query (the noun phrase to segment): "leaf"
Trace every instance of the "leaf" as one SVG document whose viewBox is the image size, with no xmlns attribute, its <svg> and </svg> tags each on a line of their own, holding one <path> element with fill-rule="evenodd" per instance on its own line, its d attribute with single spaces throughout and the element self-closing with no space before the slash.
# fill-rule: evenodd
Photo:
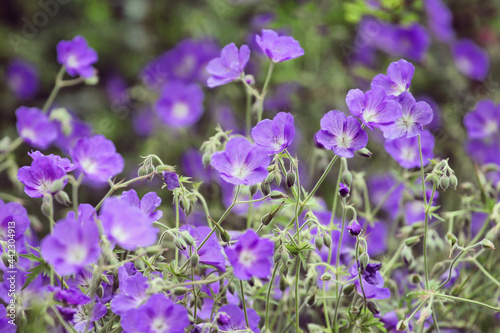
<svg viewBox="0 0 500 333">
<path fill-rule="evenodd" d="M 44 263 L 44 261 L 43 259 L 36 256 L 32 254 L 21 254 L 18 256 L 29 259 L 31 261 L 42 263 Z"/>
<path fill-rule="evenodd" d="M 45 271 L 50 270 L 50 268 L 47 264 L 43 263 L 29 270 L 28 269 L 29 274 L 26 275 L 26 280 L 21 290 L 23 290 L 29 286 L 39 275 Z"/>
</svg>

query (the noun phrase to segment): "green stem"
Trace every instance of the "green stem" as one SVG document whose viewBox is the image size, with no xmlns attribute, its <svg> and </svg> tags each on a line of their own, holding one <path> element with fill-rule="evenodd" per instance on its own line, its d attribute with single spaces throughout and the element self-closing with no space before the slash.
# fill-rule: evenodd
<svg viewBox="0 0 500 333">
<path fill-rule="evenodd" d="M 429 201 L 425 208 L 425 215 L 424 234 L 423 247 L 424 257 L 424 261 L 425 283 L 425 287 L 428 291 L 429 289 L 429 278 L 428 265 L 427 260 L 428 262 L 427 247 L 428 230 L 429 216 L 429 212 L 434 196 L 436 188 L 434 184 L 430 200 Z M 424 194 L 424 200 L 427 200 L 425 199 L 425 195 Z"/>
<path fill-rule="evenodd" d="M 245 318 L 246 325 L 249 330 L 250 328 L 248 317 L 245 300 L 243 285 L 243 281 L 241 279 L 240 282 L 240 286 L 242 302 Z"/>
<path fill-rule="evenodd" d="M 338 189 L 339 189 L 342 176 L 342 172 L 343 170 L 342 163 L 339 168 L 339 172 L 338 174 L 336 186 L 334 191 L 333 194 L 332 214 L 330 220 L 330 227 L 331 229 L 334 223 L 334 220 L 336 212 L 338 199 Z"/>
<path fill-rule="evenodd" d="M 62 86 L 61 83 L 65 72 L 65 68 L 66 67 L 62 66 L 59 71 L 56 77 L 55 85 L 54 85 L 53 89 L 50 94 L 42 109 L 42 110 L 46 114 L 49 109 Z"/>
<path fill-rule="evenodd" d="M 177 192 L 174 196 L 175 206 L 175 222 L 176 230 L 179 230 L 179 199 L 178 194 Z M 176 245 L 175 250 L 175 256 L 176 268 L 180 267 L 179 266 L 179 260 L 178 262 L 179 256 L 179 249 Z"/>
<path fill-rule="evenodd" d="M 358 276 L 358 280 L 362 291 L 363 299 L 366 300 L 366 297 L 365 292 L 363 286 L 361 275 L 362 267 L 360 266 L 359 257 L 359 237 L 356 237 L 356 241 L 355 252 L 357 266 Z"/>
<path fill-rule="evenodd" d="M 83 178 L 83 172 L 78 178 L 74 184 L 73 183 L 72 192 L 73 210 L 76 216 L 78 216 L 78 190 Z"/>
<path fill-rule="evenodd" d="M 465 302 L 477 305 L 494 311 L 499 312 L 500 312 L 500 308 L 496 307 L 480 302 L 464 298 L 458 297 L 453 296 L 439 293 L 436 293 L 435 296 L 453 300 Z"/>
<path fill-rule="evenodd" d="M 338 281 L 340 281 L 339 276 L 340 276 L 339 271 L 340 253 L 343 236 L 345 227 L 346 213 L 347 211 L 346 206 L 345 199 L 343 199 L 342 198 L 343 202 L 342 209 L 343 207 L 342 216 L 342 223 L 341 227 L 340 236 L 338 243 L 336 258 L 336 269 L 335 274 L 337 282 Z M 338 313 L 338 306 L 339 308 L 341 294 L 339 292 L 338 284 L 336 287 L 336 293 L 337 299 L 334 318 L 334 325 L 336 329 L 337 333 L 339 328 L 338 325 L 337 319 Z M 341 290 L 343 286 L 344 285 L 342 285 Z"/>
<path fill-rule="evenodd" d="M 471 241 L 470 243 L 477 243 L 482 236 L 488 229 L 490 222 L 491 217 L 491 213 L 489 213 L 481 229 L 475 236 Z"/>
<path fill-rule="evenodd" d="M 423 162 L 423 158 L 421 142 L 421 137 L 422 136 L 418 135 L 419 154 L 420 160 L 420 167 L 421 175 L 422 189 L 423 193 L 424 205 L 427 206 L 427 199 L 425 186 L 424 167 Z"/>
<path fill-rule="evenodd" d="M 270 300 L 271 292 L 273 287 L 273 283 L 279 266 L 279 262 L 277 262 L 273 271 L 269 284 L 266 297 L 265 317 L 265 325 L 266 333 L 270 333 L 271 331 L 269 327 L 269 316 Z"/>
<path fill-rule="evenodd" d="M 252 96 L 250 90 L 247 88 L 245 88 L 246 96 L 246 136 L 249 137 L 250 137 L 251 129 L 251 104 L 251 100 Z"/>
<path fill-rule="evenodd" d="M 483 273 L 486 276 L 494 283 L 499 287 L 500 287 L 500 282 L 491 275 L 477 260 L 477 259 L 473 258 L 475 259 L 472 260 L 476 265 Z"/>
<path fill-rule="evenodd" d="M 295 319 L 296 329 L 297 333 L 300 332 L 299 320 L 300 314 L 299 305 L 300 301 L 299 292 L 299 287 L 300 267 L 300 259 L 298 255 L 297 254 L 296 261 L 297 261 L 296 266 L 295 290 Z"/>
</svg>

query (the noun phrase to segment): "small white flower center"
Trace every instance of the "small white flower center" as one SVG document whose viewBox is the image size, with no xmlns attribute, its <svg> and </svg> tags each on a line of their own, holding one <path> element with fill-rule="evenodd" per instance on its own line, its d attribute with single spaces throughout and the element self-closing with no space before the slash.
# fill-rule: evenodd
<svg viewBox="0 0 500 333">
<path fill-rule="evenodd" d="M 403 114 L 401 118 L 397 120 L 397 125 L 403 127 L 407 130 L 408 130 L 413 126 L 415 122 L 409 114 Z"/>
<path fill-rule="evenodd" d="M 248 173 L 248 171 L 246 167 L 247 166 L 243 164 L 235 168 L 235 172 L 234 170 L 233 175 L 234 176 L 238 178 L 245 178 L 245 177 Z"/>
<path fill-rule="evenodd" d="M 488 121 L 484 129 L 488 136 L 498 131 L 498 127 L 497 123 L 490 121 Z"/>
<path fill-rule="evenodd" d="M 151 330 L 156 333 L 164 333 L 166 332 L 168 328 L 168 324 L 166 322 L 164 318 L 158 317 L 157 316 L 151 323 Z"/>
<path fill-rule="evenodd" d="M 174 104 L 172 108 L 172 113 L 175 118 L 179 118 L 182 119 L 186 117 L 189 113 L 189 107 L 186 103 L 182 102 L 178 102 Z"/>
<path fill-rule="evenodd" d="M 30 128 L 24 128 L 21 132 L 21 137 L 26 138 L 32 141 L 35 141 L 37 138 L 35 131 L 34 131 Z"/>
<path fill-rule="evenodd" d="M 401 155 L 404 160 L 408 161 L 412 161 L 415 159 L 416 153 L 414 149 L 410 147 L 403 147 L 401 151 Z"/>
<path fill-rule="evenodd" d="M 337 137 L 337 145 L 340 147 L 346 148 L 350 148 L 352 143 L 352 138 L 348 137 L 344 132 L 340 137 Z"/>
<path fill-rule="evenodd" d="M 85 159 L 80 163 L 85 172 L 91 174 L 95 172 L 97 168 L 97 165 L 95 161 L 91 159 Z"/>
<path fill-rule="evenodd" d="M 239 260 L 240 264 L 241 264 L 246 267 L 251 267 L 254 263 L 256 259 L 256 257 L 252 251 L 248 250 L 245 250 L 240 253 Z"/>
<path fill-rule="evenodd" d="M 67 257 L 69 262 L 76 264 L 82 263 L 88 255 L 88 251 L 86 247 L 81 244 L 73 244 L 68 250 Z"/>
<path fill-rule="evenodd" d="M 473 63 L 467 58 L 465 57 L 461 57 L 456 60 L 456 65 L 458 69 L 465 73 L 470 73 L 473 67 Z"/>
<path fill-rule="evenodd" d="M 71 68 L 77 67 L 79 64 L 77 57 L 74 55 L 70 55 L 67 59 L 67 63 L 66 65 Z"/>
</svg>

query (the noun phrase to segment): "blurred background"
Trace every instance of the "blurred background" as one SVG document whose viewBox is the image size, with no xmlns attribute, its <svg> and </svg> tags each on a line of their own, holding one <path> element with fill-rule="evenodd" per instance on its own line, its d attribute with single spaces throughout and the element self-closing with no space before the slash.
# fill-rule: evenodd
<svg viewBox="0 0 500 333">
<path fill-rule="evenodd" d="M 266 27 L 294 37 L 305 50 L 305 56 L 276 65 L 265 104 L 264 117 L 271 117 L 278 111 L 292 112 L 298 129 L 294 150 L 304 164 L 318 166 L 305 170 L 314 180 L 331 157 L 328 153 L 315 148 L 313 135 L 319 128 L 319 121 L 326 112 L 334 109 L 346 111 L 345 97 L 350 88 L 367 90 L 374 75 L 384 73 L 391 62 L 405 58 L 417 67 L 410 91 L 417 99 L 427 101 L 435 110 L 435 118 L 429 128 L 436 138 L 435 156 L 448 157 L 460 181 L 475 179 L 474 164 L 493 162 L 486 156 L 471 158 L 464 149 L 467 137 L 462 121 L 465 114 L 473 109 L 479 100 L 490 98 L 496 100 L 500 88 L 499 63 L 494 56 L 500 52 L 500 21 L 498 17 L 500 2 L 484 0 L 426 1 L 397 0 L 347 1 L 265 1 L 251 0 L 167 1 L 41 0 L 37 1 L 4 1 L 0 13 L 0 56 L 2 80 L 0 94 L 0 137 L 17 138 L 15 111 L 21 105 L 41 108 L 51 91 L 59 68 L 56 56 L 56 45 L 61 40 L 70 40 L 81 34 L 99 54 L 97 84 L 63 88 L 56 99 L 53 107 L 64 107 L 74 116 L 89 124 L 93 132 L 112 139 L 126 161 L 125 178 L 135 177 L 142 156 L 155 152 L 166 164 L 177 165 L 180 173 L 195 176 L 183 159 L 200 157 L 195 153 L 186 157 L 185 152 L 200 147 L 202 142 L 215 133 L 215 125 L 220 124 L 225 131 L 244 132 L 245 96 L 242 85 L 234 83 L 214 89 L 207 88 L 205 66 L 208 61 L 218 56 L 221 48 L 231 42 L 250 45 L 252 56 L 246 72 L 254 75 L 258 87 L 262 87 L 269 61 L 256 49 L 255 35 Z M 204 115 L 195 125 L 184 128 L 175 128 L 161 122 L 155 113 L 154 104 L 161 93 L 161 85 L 172 78 L 201 85 L 204 91 Z M 372 132 L 368 147 L 374 154 L 371 160 L 354 159 L 353 168 L 373 175 L 385 172 L 389 166 L 399 167 L 384 150 L 380 132 Z M 23 198 L 22 188 L 16 181 L 17 167 L 29 164 L 31 160 L 26 154 L 31 148 L 24 144 L 9 157 L 12 161 L 0 175 L 1 193 Z M 96 204 L 107 190 L 107 186 L 82 193 L 82 200 Z M 213 187 L 206 191 L 216 198 L 218 189 Z M 449 200 L 449 209 L 459 204 L 458 200 Z M 326 186 L 322 189 L 326 197 L 333 193 Z M 50 152 L 61 154 L 55 147 Z"/>
</svg>

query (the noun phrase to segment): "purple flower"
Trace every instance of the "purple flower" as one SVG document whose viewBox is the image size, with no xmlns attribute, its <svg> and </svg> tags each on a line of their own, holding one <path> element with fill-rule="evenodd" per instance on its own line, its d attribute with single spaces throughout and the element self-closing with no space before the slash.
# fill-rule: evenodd
<svg viewBox="0 0 500 333">
<path fill-rule="evenodd" d="M 54 143 L 58 147 L 67 154 L 69 155 L 79 139 L 87 138 L 92 135 L 92 127 L 87 123 L 82 121 L 75 115 L 63 108 L 55 108 L 50 111 L 50 118 L 54 124 L 58 127 L 58 135 Z"/>
<path fill-rule="evenodd" d="M 212 181 L 214 177 L 214 173 L 212 168 L 203 164 L 202 156 L 200 152 L 196 149 L 188 149 L 182 156 L 182 167 L 183 173 L 187 176 L 191 177 L 198 181 L 208 182 Z"/>
<path fill-rule="evenodd" d="M 180 81 L 171 81 L 165 85 L 161 93 L 160 97 L 156 103 L 156 110 L 161 120 L 166 124 L 173 127 L 180 128 L 192 126 L 200 119 L 204 112 L 203 104 L 204 96 L 203 90 L 201 88 L 198 84 L 186 84 Z"/>
<path fill-rule="evenodd" d="M 95 135 L 89 138 L 79 139 L 74 148 L 71 152 L 71 156 L 73 161 L 79 170 L 83 172 L 89 179 L 99 182 L 107 182 L 108 179 L 115 176 L 123 171 L 124 161 L 121 155 L 117 153 L 113 142 L 100 135 Z"/>
<path fill-rule="evenodd" d="M 67 183 L 66 172 L 55 159 L 48 156 L 38 156 L 33 161 L 30 166 L 25 166 L 19 169 L 17 176 L 18 180 L 26 186 L 24 190 L 27 195 L 33 198 L 41 197 L 47 195 L 53 195 L 64 187 Z M 56 180 L 62 183 L 62 188 L 52 188 Z"/>
<path fill-rule="evenodd" d="M 280 153 L 290 146 L 293 140 L 295 134 L 294 119 L 290 113 L 280 112 L 272 120 L 268 119 L 261 120 L 251 131 L 251 135 L 256 144 L 264 148 L 271 154 Z"/>
<path fill-rule="evenodd" d="M 408 92 L 404 92 L 399 96 L 398 100 L 401 106 L 402 111 L 402 115 L 392 124 L 385 126 L 383 130 L 385 139 L 394 139 L 402 137 L 410 138 L 420 134 L 423 130 L 423 125 L 429 124 L 432 120 L 433 116 L 433 112 L 428 103 L 422 101 L 416 102 L 413 96 Z"/>
<path fill-rule="evenodd" d="M 349 232 L 351 236 L 357 236 L 361 233 L 362 229 L 360 224 L 359 224 L 357 220 L 352 220 L 348 226 L 346 228 Z"/>
<path fill-rule="evenodd" d="M 39 149 L 47 149 L 50 145 L 57 137 L 57 127 L 49 119 L 47 115 L 37 108 L 29 108 L 21 105 L 16 111 L 17 124 L 16 124 L 19 136 L 27 143 Z"/>
<path fill-rule="evenodd" d="M 409 138 L 401 138 L 393 140 L 386 140 L 385 147 L 386 151 L 403 167 L 408 169 L 416 167 L 420 167 L 420 157 L 418 141 L 418 137 L 417 136 Z M 428 164 L 428 160 L 433 158 L 433 151 L 435 143 L 433 135 L 429 131 L 425 130 L 420 134 L 421 140 L 423 163 L 424 166 Z"/>
<path fill-rule="evenodd" d="M 242 75 L 250 57 L 250 48 L 246 45 L 242 45 L 239 51 L 234 43 L 230 43 L 223 48 L 219 57 L 212 60 L 208 63 L 206 70 L 212 76 L 207 79 L 207 85 L 211 88 L 226 84 L 235 80 L 239 79 Z"/>
<path fill-rule="evenodd" d="M 422 61 L 430 45 L 430 38 L 428 32 L 419 23 L 414 23 L 408 27 L 404 26 L 396 26 L 393 36 L 393 52 L 389 52 L 395 55 L 405 57 L 419 61 Z"/>
<path fill-rule="evenodd" d="M 241 137 L 236 137 L 228 141 L 226 145 L 225 151 L 217 152 L 213 154 L 211 163 L 214 168 L 219 171 L 222 179 L 234 185 L 254 185 L 264 180 L 268 174 L 267 168 L 270 162 L 267 152 L 264 148 L 258 146 Z"/>
<path fill-rule="evenodd" d="M 22 60 L 16 59 L 10 63 L 6 71 L 6 80 L 9 87 L 11 91 L 15 94 L 17 98 L 25 100 L 31 98 L 35 95 L 38 90 L 39 86 L 39 78 L 37 69 L 30 63 Z"/>
<path fill-rule="evenodd" d="M 380 272 L 379 271 L 382 264 L 369 263 L 365 269 L 363 269 L 361 274 L 362 280 L 363 288 L 366 298 L 371 299 L 385 299 L 389 298 L 391 294 L 389 289 L 383 287 L 385 282 Z M 358 267 L 356 263 L 351 267 L 350 274 L 351 272 L 351 278 L 358 276 Z M 362 295 L 362 291 L 358 279 L 355 279 L 354 283 L 358 292 L 358 294 Z"/>
<path fill-rule="evenodd" d="M 163 216 L 163 212 L 159 210 L 155 210 L 161 205 L 161 198 L 154 192 L 147 192 L 140 200 L 135 190 L 129 190 L 123 192 L 120 199 L 126 202 L 131 206 L 136 207 L 142 210 L 149 218 L 151 222 L 157 221 Z"/>
<path fill-rule="evenodd" d="M 18 203 L 14 202 L 4 203 L 0 198 L 0 241 L 11 244 L 12 241 L 8 242 L 11 239 L 18 240 L 22 238 L 25 232 L 30 226 L 30 221 L 28 217 L 26 209 Z M 3 246 L 0 246 L 0 255 L 3 251 Z M 11 231 L 9 234 L 9 229 L 15 231 L 13 235 Z"/>
<path fill-rule="evenodd" d="M 157 237 L 158 229 L 154 228 L 150 217 L 143 211 L 139 207 L 131 206 L 126 200 L 122 200 L 116 197 L 112 197 L 105 200 L 100 213 L 100 217 L 104 232 L 108 237 L 111 242 L 115 242 L 123 248 L 127 250 L 134 250 L 139 246 L 144 247 L 152 245 L 155 243 Z"/>
<path fill-rule="evenodd" d="M 52 154 L 48 155 L 45 155 L 39 151 L 33 151 L 27 154 L 34 160 L 41 157 L 47 157 L 51 159 L 60 167 L 66 172 L 70 172 L 74 170 L 76 167 L 68 158 L 63 158 L 57 155 Z"/>
<path fill-rule="evenodd" d="M 382 87 L 375 87 L 364 94 L 360 89 L 354 89 L 349 91 L 346 97 L 346 102 L 352 115 L 361 119 L 364 124 L 371 129 L 374 127 L 381 127 L 382 129 L 394 123 L 397 119 L 401 117 L 401 106 L 396 101 L 387 99 L 386 93 Z"/>
<path fill-rule="evenodd" d="M 262 29 L 262 36 L 256 35 L 255 39 L 257 43 L 265 55 L 266 54 L 273 62 L 277 63 L 297 58 L 304 55 L 304 51 L 301 47 L 298 41 L 293 38 L 289 36 L 279 36 L 277 32 L 270 30 Z"/>
<path fill-rule="evenodd" d="M 149 285 L 147 277 L 144 277 L 142 273 L 135 271 L 133 275 L 128 273 L 125 266 L 123 266 L 118 269 L 119 287 L 119 292 L 112 300 L 110 306 L 112 311 L 119 316 L 123 316 L 130 310 L 138 308 L 148 297 L 147 290 Z"/>
<path fill-rule="evenodd" d="M 8 313 L 13 315 L 14 318 L 15 318 L 16 310 L 14 305 L 11 309 L 11 307 L 9 307 L 8 312 L 6 308 L 3 304 L 0 304 L 0 331 L 4 333 L 16 333 L 17 331 L 17 327 L 15 324 L 15 319 L 9 319 L 11 318 L 9 316 L 8 318 Z"/>
<path fill-rule="evenodd" d="M 186 328 L 191 324 L 188 318 L 187 310 L 182 306 L 174 303 L 163 294 L 155 294 L 150 297 L 149 300 L 138 308 L 129 311 L 122 317 L 121 324 L 126 333 L 140 332 L 149 333 L 184 333 Z"/>
<path fill-rule="evenodd" d="M 72 41 L 60 41 L 57 46 L 57 58 L 59 63 L 65 67 L 67 73 L 72 76 L 76 76 L 78 75 L 84 78 L 89 78 L 94 76 L 95 70 L 92 66 L 99 59 L 96 51 L 88 46 L 87 42 L 83 36 L 76 36 Z"/>
<path fill-rule="evenodd" d="M 54 293 L 54 299 L 69 305 L 84 305 L 90 302 L 90 297 L 86 295 L 78 288 L 62 289 L 59 287 L 48 286 L 49 290 Z"/>
<path fill-rule="evenodd" d="M 455 36 L 452 24 L 453 20 L 452 14 L 446 5 L 440 0 L 424 0 L 424 4 L 428 19 L 428 24 L 433 33 L 438 40 L 442 42 L 452 42 Z"/>
<path fill-rule="evenodd" d="M 253 276 L 265 279 L 270 275 L 273 260 L 274 246 L 272 241 L 268 239 L 261 239 L 253 230 L 248 229 L 239 239 L 235 244 L 225 249 L 226 254 L 230 262 L 234 269 L 234 276 L 242 280 L 248 280 Z"/>
<path fill-rule="evenodd" d="M 97 302 L 90 311 L 91 311 L 90 316 L 88 313 L 88 309 L 82 306 L 78 306 L 76 310 L 78 310 L 74 314 L 72 319 L 75 330 L 80 333 L 85 333 L 93 330 L 93 323 L 101 318 L 106 315 L 107 311 L 107 307 L 103 304 L 101 302 Z"/>
<path fill-rule="evenodd" d="M 243 311 L 236 305 L 232 304 L 228 304 L 221 307 L 217 314 L 217 322 L 219 329 L 225 332 L 233 332 L 240 331 L 242 332 L 247 330 L 245 315 Z M 260 333 L 258 326 L 260 318 L 254 309 L 248 308 L 247 310 L 247 314 L 249 325 L 251 332 L 256 333 Z"/>
<path fill-rule="evenodd" d="M 178 176 L 175 172 L 163 171 L 162 173 L 166 186 L 168 190 L 172 191 L 177 188 L 180 187 L 179 177 Z"/>
<path fill-rule="evenodd" d="M 488 53 L 471 40 L 467 39 L 463 39 L 456 42 L 452 47 L 453 56 L 456 68 L 464 75 L 475 80 L 482 80 L 486 78 L 488 74 L 490 65 L 490 59 Z"/>
<path fill-rule="evenodd" d="M 70 212 L 65 219 L 57 222 L 51 234 L 44 238 L 41 243 L 41 253 L 43 257 L 61 275 L 69 275 L 76 274 L 86 266 L 92 264 L 98 258 L 101 251 L 99 244 L 99 232 L 94 220 L 95 218 L 95 211 L 93 207 L 87 204 L 80 204 L 78 211 L 78 218 L 76 218 L 74 212 Z"/>
<path fill-rule="evenodd" d="M 468 137 L 472 139 L 485 139 L 497 134 L 500 128 L 500 105 L 495 105 L 492 100 L 481 100 L 476 106 L 474 110 L 466 114 L 464 118 L 464 124 L 467 130 Z"/>
<path fill-rule="evenodd" d="M 342 198 L 346 198 L 349 194 L 350 191 L 348 186 L 342 183 L 340 183 L 339 188 L 339 194 Z"/>
<path fill-rule="evenodd" d="M 387 71 L 387 75 L 381 74 L 376 75 L 373 80 L 371 84 L 372 89 L 378 86 L 384 89 L 388 96 L 399 96 L 403 92 L 408 91 L 412 80 L 415 68 L 412 64 L 403 59 L 399 60 L 390 64 Z"/>
<path fill-rule="evenodd" d="M 354 152 L 365 147 L 368 141 L 368 137 L 365 131 L 361 127 L 358 121 L 354 117 L 350 116 L 346 117 L 342 112 L 334 110 L 325 114 L 321 120 L 321 130 L 317 133 L 316 140 L 327 149 L 332 150 L 337 155 L 343 157 L 350 158 L 354 156 Z"/>
<path fill-rule="evenodd" d="M 183 251 L 185 255 L 189 256 L 189 253 L 197 253 L 199 256 L 199 262 L 216 267 L 219 270 L 225 272 L 226 270 L 225 260 L 224 256 L 222 252 L 222 248 L 214 232 L 212 234 L 200 249 L 199 251 L 196 251 L 196 248 L 200 246 L 201 244 L 209 234 L 211 232 L 211 228 L 204 226 L 194 228 L 190 226 L 186 225 L 180 228 L 180 230 L 187 230 L 189 233 L 195 240 L 196 245 L 189 248 Z"/>
</svg>

